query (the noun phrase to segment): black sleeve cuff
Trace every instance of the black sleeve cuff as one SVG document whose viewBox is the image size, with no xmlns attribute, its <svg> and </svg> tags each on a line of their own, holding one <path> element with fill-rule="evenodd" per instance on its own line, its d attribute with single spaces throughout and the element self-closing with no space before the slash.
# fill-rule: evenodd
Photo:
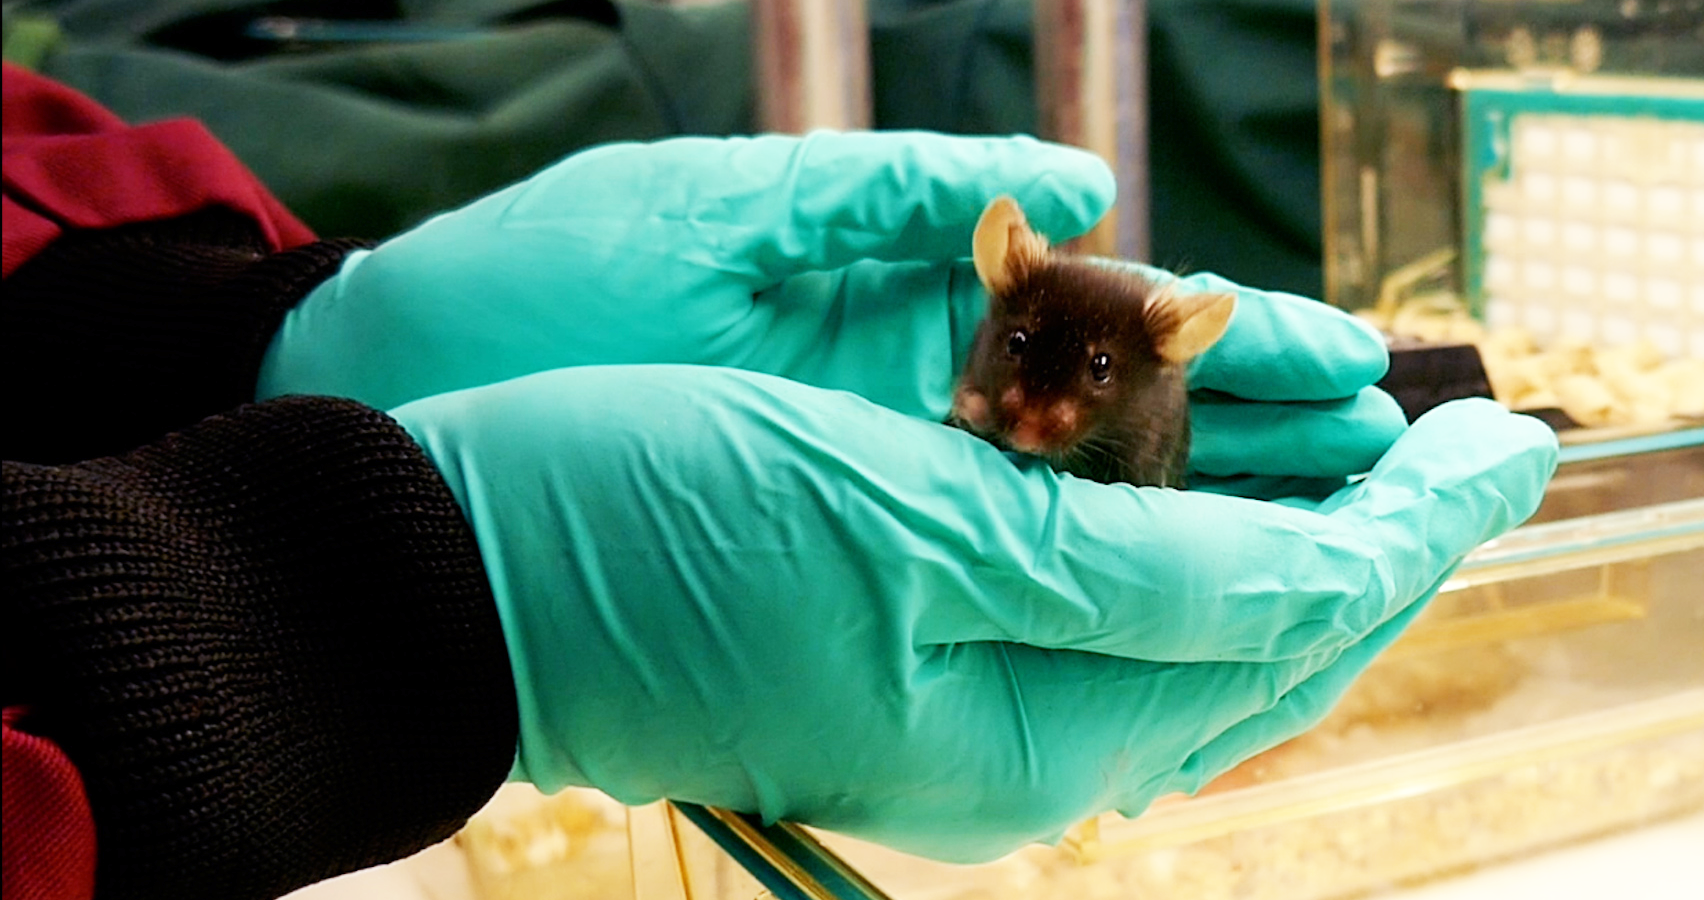
<svg viewBox="0 0 1704 900">
<path fill-rule="evenodd" d="M 33 724 L 63 747 L 85 779 L 96 824 L 101 898 L 272 898 L 329 876 L 401 857 L 449 836 L 490 797 L 510 769 L 519 730 L 513 684 L 499 620 L 471 530 L 432 464 L 394 419 L 350 401 L 298 396 L 240 408 L 123 456 L 55 467 L 9 462 L 4 464 L 5 704 L 30 704 Z"/>
<path fill-rule="evenodd" d="M 6 426 L 0 439 L 3 458 L 39 462 L 65 462 L 122 452 L 252 399 L 263 355 L 285 312 L 336 271 L 346 254 L 364 242 L 328 241 L 271 254 L 257 225 L 238 213 L 212 208 L 177 219 L 67 234 L 6 278 L 0 310 L 0 359 L 4 369 Z"/>
</svg>

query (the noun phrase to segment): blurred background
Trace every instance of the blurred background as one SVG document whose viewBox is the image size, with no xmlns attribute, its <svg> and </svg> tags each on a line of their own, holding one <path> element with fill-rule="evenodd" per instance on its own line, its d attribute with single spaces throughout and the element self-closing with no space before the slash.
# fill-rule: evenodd
<svg viewBox="0 0 1704 900">
<path fill-rule="evenodd" d="M 76 87 L 134 123 L 187 114 L 203 121 L 321 236 L 384 237 L 526 175 L 584 146 L 615 140 L 750 133 L 764 126 L 753 47 L 754 5 L 743 2 L 613 0 L 163 0 L 39 0 L 5 3 L 5 57 Z M 1147 136 L 1151 242 L 1143 256 L 1164 267 L 1212 271 L 1245 283 L 1321 296 L 1319 105 L 1312 0 L 1151 0 L 1146 9 Z M 867 3 L 869 126 L 975 134 L 1039 133 L 1032 4 L 1026 0 L 871 0 Z"/>
<path fill-rule="evenodd" d="M 454 839 L 408 860 L 305 890 L 301 900 L 774 900 L 1014 900 L 1151 897 L 1220 900 L 1593 898 L 1609 895 L 1683 900 L 1704 894 L 1704 542 L 1704 0 L 559 0 L 40 0 L 4 3 L 4 57 L 78 88 L 134 123 L 187 115 L 203 121 L 320 235 L 382 239 L 597 143 L 829 126 L 1042 136 L 1088 146 L 1114 163 L 1122 194 L 1115 221 L 1086 240 L 1086 248 L 1325 299 L 1380 327 L 1393 346 L 1387 387 L 1413 416 L 1453 396 L 1486 395 L 1557 427 L 1563 462 L 1532 522 L 1471 554 L 1422 616 L 1317 728 L 1230 771 L 1193 798 L 1166 798 L 1136 820 L 1086 820 L 1056 847 L 1032 847 L 985 867 L 950 867 L 688 804 L 626 809 L 589 790 L 547 797 L 511 784 Z"/>
</svg>

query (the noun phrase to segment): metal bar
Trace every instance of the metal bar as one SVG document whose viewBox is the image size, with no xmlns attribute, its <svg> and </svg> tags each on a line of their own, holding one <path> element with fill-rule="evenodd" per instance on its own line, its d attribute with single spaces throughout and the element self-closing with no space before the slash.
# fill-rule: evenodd
<svg viewBox="0 0 1704 900">
<path fill-rule="evenodd" d="M 1118 201 L 1111 213 L 1097 228 L 1076 243 L 1077 250 L 1138 260 L 1147 260 L 1150 246 L 1145 0 L 1040 0 L 1035 5 L 1034 47 L 1039 124 L 1042 137 L 1086 148 L 1102 156 L 1112 166 L 1119 185 Z"/>
<path fill-rule="evenodd" d="M 801 829 L 787 823 L 765 825 L 758 816 L 681 801 L 672 801 L 672 805 L 737 861 L 779 900 L 891 900 L 888 896 Z"/>
<path fill-rule="evenodd" d="M 760 128 L 765 131 L 797 134 L 816 129 L 856 130 L 869 128 L 872 121 L 871 79 L 869 61 L 869 33 L 863 0 L 750 0 Z"/>
</svg>

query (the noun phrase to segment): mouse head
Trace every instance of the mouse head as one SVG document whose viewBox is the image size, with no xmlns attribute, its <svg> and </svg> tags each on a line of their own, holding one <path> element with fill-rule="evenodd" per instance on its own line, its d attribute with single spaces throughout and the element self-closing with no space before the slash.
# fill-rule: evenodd
<svg viewBox="0 0 1704 900">
<path fill-rule="evenodd" d="M 953 416 L 958 422 L 1008 448 L 1058 458 L 1096 436 L 1112 418 L 1184 412 L 1170 407 L 1183 403 L 1183 366 L 1222 337 L 1234 309 L 1235 296 L 1227 293 L 1182 293 L 1131 270 L 1053 250 L 1044 238 L 1032 230 L 1014 200 L 1001 196 L 984 211 L 973 238 L 973 264 L 989 296 L 989 310 L 976 335 L 970 358 L 954 396 Z"/>
</svg>

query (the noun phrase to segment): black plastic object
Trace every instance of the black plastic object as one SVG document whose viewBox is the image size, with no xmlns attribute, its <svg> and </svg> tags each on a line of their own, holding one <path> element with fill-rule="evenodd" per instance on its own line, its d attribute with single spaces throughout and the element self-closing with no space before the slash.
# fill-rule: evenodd
<svg viewBox="0 0 1704 900">
<path fill-rule="evenodd" d="M 1471 344 L 1459 343 L 1446 344 L 1426 343 L 1398 337 L 1390 339 L 1390 369 L 1378 385 L 1396 399 L 1410 422 L 1431 409 L 1448 401 L 1471 397 L 1494 397 L 1478 349 Z"/>
</svg>

